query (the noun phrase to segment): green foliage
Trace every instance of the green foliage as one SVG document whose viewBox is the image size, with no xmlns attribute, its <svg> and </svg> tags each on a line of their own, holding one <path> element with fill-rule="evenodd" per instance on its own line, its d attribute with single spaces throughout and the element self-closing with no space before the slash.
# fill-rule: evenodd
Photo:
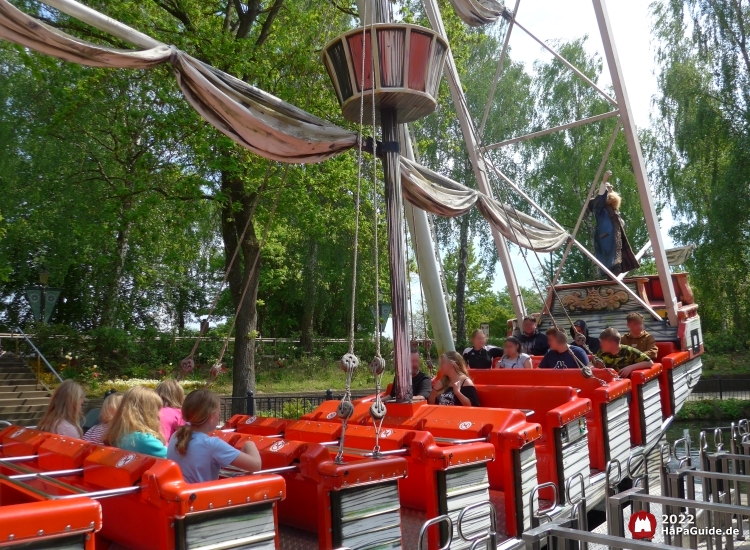
<svg viewBox="0 0 750 550">
<path fill-rule="evenodd" d="M 736 420 L 742 418 L 748 418 L 750 415 L 750 401 L 734 399 L 726 399 L 722 400 L 716 399 L 701 399 L 703 400 L 689 401 L 684 404 L 677 416 L 677 420 Z"/>
<path fill-rule="evenodd" d="M 677 222 L 671 234 L 679 244 L 695 243 L 698 247 L 688 265 L 697 300 L 700 304 L 704 330 L 731 334 L 747 345 L 747 332 L 750 325 L 750 234 L 746 229 L 750 224 L 750 103 L 750 57 L 745 38 L 750 32 L 750 5 L 732 0 L 663 0 L 654 4 L 654 31 L 658 40 L 659 88 L 656 150 L 656 188 L 671 205 Z"/>
</svg>

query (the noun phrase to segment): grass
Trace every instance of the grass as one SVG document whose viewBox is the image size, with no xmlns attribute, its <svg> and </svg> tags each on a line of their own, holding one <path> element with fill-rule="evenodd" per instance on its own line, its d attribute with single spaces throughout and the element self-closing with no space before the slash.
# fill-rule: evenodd
<svg viewBox="0 0 750 550">
<path fill-rule="evenodd" d="M 290 360 L 263 360 L 256 365 L 256 394 L 285 393 L 297 393 L 310 391 L 341 390 L 345 387 L 346 377 L 337 360 L 310 357 Z M 139 368 L 129 369 L 127 374 L 108 374 L 102 373 L 95 379 L 89 375 L 74 377 L 85 386 L 87 396 L 93 398 L 102 397 L 107 390 L 125 391 L 135 385 L 144 385 L 148 387 L 155 387 L 159 381 L 174 374 L 173 368 L 169 364 L 159 369 Z M 352 389 L 371 389 L 376 386 L 367 364 L 360 364 L 352 379 Z M 231 373 L 224 373 L 217 378 L 211 386 L 212 391 L 224 395 L 232 394 L 232 384 Z M 205 369 L 198 369 L 185 378 L 184 387 L 188 391 L 202 386 L 206 378 Z M 57 386 L 56 382 L 50 374 L 43 380 L 51 387 Z M 386 374 L 383 381 L 385 387 L 391 380 Z"/>
</svg>

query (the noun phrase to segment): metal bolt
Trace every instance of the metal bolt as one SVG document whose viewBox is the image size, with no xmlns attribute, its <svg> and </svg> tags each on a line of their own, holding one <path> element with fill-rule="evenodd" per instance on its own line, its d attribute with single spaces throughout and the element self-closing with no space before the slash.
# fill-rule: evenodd
<svg viewBox="0 0 750 550">
<path fill-rule="evenodd" d="M 14 534 L 10 534 L 8 538 L 10 540 L 14 540 L 15 537 Z"/>
<path fill-rule="evenodd" d="M 192 505 L 189 510 L 191 512 L 193 512 L 194 511 L 194 507 Z"/>
<path fill-rule="evenodd" d="M 44 532 L 44 530 L 40 529 L 37 534 L 39 535 L 37 536 L 42 536 Z"/>
<path fill-rule="evenodd" d="M 228 506 L 231 506 L 232 504 L 232 500 L 230 500 L 232 499 L 228 500 Z"/>
<path fill-rule="evenodd" d="M 66 531 L 70 531 L 71 530 L 71 526 L 69 525 L 68 524 L 65 528 Z"/>
<path fill-rule="evenodd" d="M 209 503 L 208 507 L 209 509 L 213 509 L 213 504 L 211 503 Z"/>
<path fill-rule="evenodd" d="M 267 494 L 264 494 L 264 500 L 267 500 L 268 497 Z"/>
<path fill-rule="evenodd" d="M 170 528 L 174 528 L 174 523 L 173 521 L 170 525 Z"/>
<path fill-rule="evenodd" d="M 90 522 L 90 527 L 93 528 L 94 528 L 95 524 L 94 522 Z"/>
<path fill-rule="evenodd" d="M 247 497 L 246 500 L 246 502 L 250 502 L 251 499 L 249 498 L 251 497 Z"/>
</svg>

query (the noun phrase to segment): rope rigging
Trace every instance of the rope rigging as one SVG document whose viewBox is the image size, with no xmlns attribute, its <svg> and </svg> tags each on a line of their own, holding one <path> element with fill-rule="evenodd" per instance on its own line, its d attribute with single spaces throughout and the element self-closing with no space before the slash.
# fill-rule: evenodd
<svg viewBox="0 0 750 550">
<path fill-rule="evenodd" d="M 342 421 L 342 431 L 337 454 L 333 462 L 339 464 L 344 464 L 345 435 L 349 419 L 355 410 L 351 400 L 351 386 L 352 378 L 359 364 L 359 360 L 354 353 L 357 272 L 361 186 L 362 170 L 364 103 L 364 93 L 360 97 L 360 107 L 358 137 L 357 168 L 357 177 L 355 201 L 355 226 L 353 251 L 352 287 L 350 312 L 349 343 L 348 351 L 341 359 L 340 364 L 342 369 L 346 374 L 345 392 L 337 408 L 337 415 Z M 360 89 L 364 89 L 365 75 L 365 60 L 366 26 L 363 24 L 362 35 L 362 43 L 361 76 Z M 363 21 L 367 16 L 367 4 L 365 4 Z"/>
</svg>

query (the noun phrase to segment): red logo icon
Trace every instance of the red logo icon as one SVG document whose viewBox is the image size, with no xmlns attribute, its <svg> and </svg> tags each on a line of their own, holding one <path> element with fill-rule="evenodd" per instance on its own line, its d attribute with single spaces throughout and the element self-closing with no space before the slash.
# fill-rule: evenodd
<svg viewBox="0 0 750 550">
<path fill-rule="evenodd" d="M 644 511 L 640 511 L 631 515 L 628 526 L 633 538 L 637 540 L 642 539 L 651 539 L 654 537 L 656 530 L 656 517 L 651 513 Z"/>
</svg>

